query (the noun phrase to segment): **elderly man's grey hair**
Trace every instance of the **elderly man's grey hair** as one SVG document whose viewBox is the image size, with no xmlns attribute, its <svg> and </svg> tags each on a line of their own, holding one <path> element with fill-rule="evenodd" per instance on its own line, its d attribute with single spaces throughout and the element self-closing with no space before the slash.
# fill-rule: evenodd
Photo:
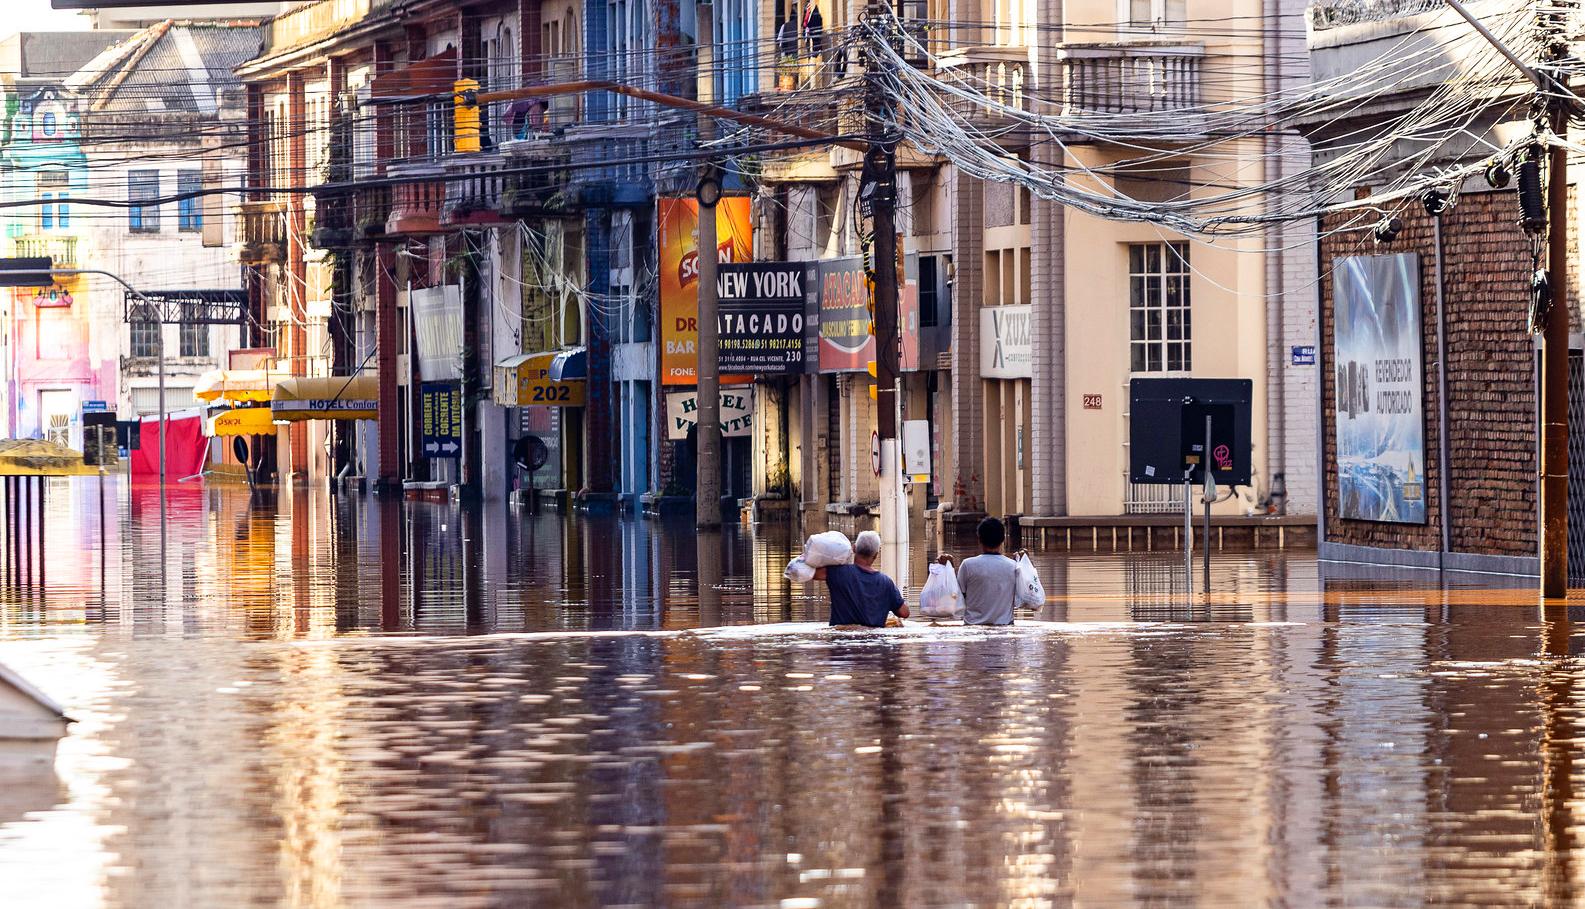
<svg viewBox="0 0 1585 909">
<path fill-rule="evenodd" d="M 855 554 L 867 558 L 873 558 L 879 555 L 882 547 L 882 541 L 878 532 L 866 530 L 858 534 L 854 544 Z"/>
</svg>

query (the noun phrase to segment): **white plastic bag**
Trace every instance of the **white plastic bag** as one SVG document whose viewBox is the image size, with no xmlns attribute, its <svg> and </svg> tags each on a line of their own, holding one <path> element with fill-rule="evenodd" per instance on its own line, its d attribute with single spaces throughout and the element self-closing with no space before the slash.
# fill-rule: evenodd
<svg viewBox="0 0 1585 909">
<path fill-rule="evenodd" d="M 1020 555 L 1015 565 L 1016 606 L 1037 607 L 1044 605 L 1046 597 L 1043 585 L 1027 555 Z"/>
<path fill-rule="evenodd" d="M 920 612 L 925 617 L 945 619 L 957 619 L 962 617 L 963 609 L 962 595 L 953 566 L 939 563 L 933 563 L 928 566 L 928 578 L 920 593 Z"/>
<path fill-rule="evenodd" d="M 839 565 L 852 564 L 854 555 L 852 545 L 846 536 L 839 531 L 827 531 L 810 536 L 805 544 L 802 559 L 807 565 L 813 568 L 829 567 Z"/>
<path fill-rule="evenodd" d="M 802 584 L 814 580 L 815 568 L 807 564 L 801 556 L 790 561 L 784 572 L 784 577 L 791 582 Z"/>
</svg>

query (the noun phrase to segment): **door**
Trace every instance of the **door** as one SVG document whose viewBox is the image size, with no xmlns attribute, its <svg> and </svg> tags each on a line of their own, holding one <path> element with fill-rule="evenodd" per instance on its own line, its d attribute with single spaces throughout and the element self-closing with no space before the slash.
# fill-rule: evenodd
<svg viewBox="0 0 1585 909">
<path fill-rule="evenodd" d="M 42 438 L 68 447 L 71 443 L 71 423 L 78 410 L 77 392 L 70 389 L 40 389 L 39 396 L 40 429 Z"/>
</svg>

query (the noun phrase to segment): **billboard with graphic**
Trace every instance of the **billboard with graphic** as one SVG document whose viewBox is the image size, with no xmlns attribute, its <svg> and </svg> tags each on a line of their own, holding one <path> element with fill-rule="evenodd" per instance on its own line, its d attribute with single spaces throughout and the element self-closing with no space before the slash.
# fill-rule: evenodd
<svg viewBox="0 0 1585 909">
<path fill-rule="evenodd" d="M 1341 518 L 1414 524 L 1426 523 L 1422 364 L 1418 257 L 1412 253 L 1386 256 L 1342 257 L 1334 260 L 1333 281 L 1334 314 L 1335 436 Z"/>
<path fill-rule="evenodd" d="M 681 198 L 662 198 L 657 201 L 657 232 L 660 306 L 661 378 L 664 385 L 692 385 L 696 383 L 698 290 L 698 203 L 693 197 Z M 753 257 L 751 206 L 748 197 L 724 197 L 716 207 L 718 262 L 746 262 Z"/>
</svg>

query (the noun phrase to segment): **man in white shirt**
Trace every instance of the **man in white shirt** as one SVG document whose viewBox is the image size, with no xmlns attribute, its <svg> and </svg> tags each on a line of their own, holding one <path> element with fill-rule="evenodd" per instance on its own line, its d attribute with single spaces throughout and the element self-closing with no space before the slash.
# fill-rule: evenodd
<svg viewBox="0 0 1585 909">
<path fill-rule="evenodd" d="M 1017 589 L 1015 560 L 1003 554 L 1002 549 L 1006 536 L 1003 521 L 988 516 L 980 522 L 976 531 L 982 554 L 964 560 L 956 569 L 957 582 L 961 590 L 964 611 L 963 620 L 966 625 L 1013 625 Z M 951 555 L 943 555 L 940 560 L 949 564 L 953 561 Z"/>
</svg>

